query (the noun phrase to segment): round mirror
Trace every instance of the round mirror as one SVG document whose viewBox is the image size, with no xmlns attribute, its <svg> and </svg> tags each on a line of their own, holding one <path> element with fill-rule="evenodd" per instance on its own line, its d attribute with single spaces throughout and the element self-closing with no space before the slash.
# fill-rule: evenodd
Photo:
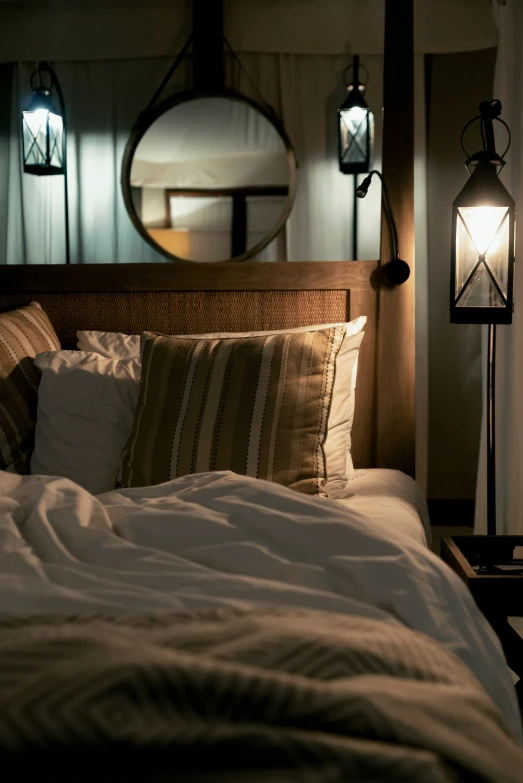
<svg viewBox="0 0 523 783">
<path fill-rule="evenodd" d="M 257 255 L 273 240 L 284 225 L 294 202 L 296 161 L 293 149 L 279 119 L 268 110 L 234 92 L 206 94 L 192 92 L 179 95 L 160 104 L 138 120 L 125 149 L 122 168 L 122 184 L 124 200 L 133 223 L 142 236 L 160 252 L 172 259 L 195 262 L 242 261 Z M 278 260 L 275 249 L 266 260 Z"/>
</svg>

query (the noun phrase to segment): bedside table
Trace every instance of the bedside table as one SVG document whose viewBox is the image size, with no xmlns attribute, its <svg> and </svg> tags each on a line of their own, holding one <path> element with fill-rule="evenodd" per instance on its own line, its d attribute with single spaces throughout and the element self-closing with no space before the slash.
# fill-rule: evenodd
<svg viewBox="0 0 523 783">
<path fill-rule="evenodd" d="M 523 536 L 457 536 L 443 537 L 441 543 L 441 557 L 460 577 L 467 585 L 478 607 L 483 613 L 500 639 L 509 668 L 521 678 L 515 686 L 521 710 L 523 711 L 523 640 L 508 622 L 507 616 L 523 616 L 523 575 L 518 575 L 507 572 L 500 574 L 478 573 L 474 566 L 482 565 L 489 566 L 501 561 L 511 559 L 515 546 L 523 546 Z"/>
</svg>

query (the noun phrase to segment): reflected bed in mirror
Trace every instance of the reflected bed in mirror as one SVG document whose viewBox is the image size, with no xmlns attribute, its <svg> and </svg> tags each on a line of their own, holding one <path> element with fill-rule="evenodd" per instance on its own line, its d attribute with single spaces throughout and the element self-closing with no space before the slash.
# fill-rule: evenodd
<svg viewBox="0 0 523 783">
<path fill-rule="evenodd" d="M 146 240 L 170 259 L 197 262 L 242 261 L 257 255 L 272 242 L 262 260 L 283 260 L 281 249 L 274 240 L 283 227 L 292 207 L 295 193 L 295 154 L 278 116 L 268 107 L 263 107 L 234 92 L 207 94 L 191 92 L 182 94 L 161 103 L 150 112 L 140 116 L 127 144 L 122 165 L 122 184 L 124 199 L 134 225 Z"/>
</svg>

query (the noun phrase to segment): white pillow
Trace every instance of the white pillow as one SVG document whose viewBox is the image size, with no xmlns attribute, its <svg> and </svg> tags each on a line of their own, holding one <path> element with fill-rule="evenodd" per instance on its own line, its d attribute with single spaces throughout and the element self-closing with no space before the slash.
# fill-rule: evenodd
<svg viewBox="0 0 523 783">
<path fill-rule="evenodd" d="M 120 360 L 103 358 L 95 352 L 55 351 L 37 354 L 35 364 L 42 372 L 38 395 L 38 405 L 34 449 L 29 470 L 33 474 L 55 475 L 69 478 L 93 494 L 98 494 L 114 489 L 122 451 L 131 431 L 138 397 L 141 363 L 135 359 Z"/>
<path fill-rule="evenodd" d="M 117 333 L 97 331 L 77 331 L 77 350 L 85 352 L 95 352 L 106 358 L 127 359 L 140 358 L 140 335 L 128 335 L 121 333 Z"/>
<path fill-rule="evenodd" d="M 356 379 L 358 360 L 354 361 L 354 352 L 357 356 L 361 339 L 352 339 L 361 333 L 367 320 L 365 316 L 361 316 L 350 322 L 299 327 L 294 329 L 274 330 L 255 332 L 224 332 L 182 336 L 192 338 L 196 337 L 213 339 L 231 337 L 247 337 L 286 333 L 296 333 L 343 325 L 345 329 L 345 337 L 336 358 L 335 375 L 327 427 L 327 434 L 324 446 L 327 474 L 329 478 L 327 489 L 329 496 L 336 497 L 342 493 L 348 479 L 354 478 L 355 474 L 351 453 L 351 432 L 354 415 Z M 132 357 L 140 359 L 140 336 L 97 331 L 77 331 L 78 349 L 96 351 L 105 356 Z"/>
</svg>

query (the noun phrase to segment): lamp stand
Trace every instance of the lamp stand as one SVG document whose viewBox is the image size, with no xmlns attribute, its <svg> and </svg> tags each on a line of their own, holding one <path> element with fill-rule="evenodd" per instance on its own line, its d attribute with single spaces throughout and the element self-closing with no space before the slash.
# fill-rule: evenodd
<svg viewBox="0 0 523 783">
<path fill-rule="evenodd" d="M 67 173 L 66 156 L 66 152 L 65 148 L 66 144 L 66 135 L 64 131 L 63 144 L 63 148 L 64 174 L 63 172 L 64 180 L 64 211 L 65 233 L 66 264 L 70 264 L 70 249 L 69 226 L 69 215 L 68 192 Z"/>
<path fill-rule="evenodd" d="M 353 191 L 353 210 L 352 233 L 352 260 L 358 260 L 358 198 L 357 193 L 358 187 L 356 173 L 353 177 L 354 188 Z"/>
<path fill-rule="evenodd" d="M 54 87 L 57 93 L 62 117 L 63 132 L 62 133 L 62 163 L 64 182 L 64 213 L 65 235 L 65 254 L 66 264 L 70 264 L 70 247 L 69 224 L 68 182 L 67 179 L 67 152 L 66 148 L 67 138 L 67 127 L 65 105 L 62 89 L 55 72 L 51 65 L 47 61 L 43 61 L 38 64 L 37 73 L 47 73 L 51 81 L 51 88 Z"/>
<path fill-rule="evenodd" d="M 496 535 L 497 531 L 496 520 L 496 476 L 495 453 L 495 370 L 496 348 L 496 323 L 488 323 L 488 356 L 487 379 L 487 535 Z M 487 150 L 495 155 L 495 142 L 492 117 L 484 116 L 483 121 Z"/>
<path fill-rule="evenodd" d="M 67 170 L 67 153 L 66 149 L 67 137 L 67 129 L 65 103 L 61 87 L 54 71 L 49 64 L 45 64 L 52 78 L 52 82 L 56 89 L 62 114 L 63 129 L 62 142 L 63 175 L 64 179 L 64 212 L 65 234 L 65 244 L 66 264 L 70 265 L 70 249 L 69 226 L 69 212 L 68 193 Z"/>
<path fill-rule="evenodd" d="M 495 451 L 495 370 L 496 348 L 496 324 L 488 323 L 488 355 L 487 378 L 487 535 L 496 535 L 496 486 Z"/>
</svg>

